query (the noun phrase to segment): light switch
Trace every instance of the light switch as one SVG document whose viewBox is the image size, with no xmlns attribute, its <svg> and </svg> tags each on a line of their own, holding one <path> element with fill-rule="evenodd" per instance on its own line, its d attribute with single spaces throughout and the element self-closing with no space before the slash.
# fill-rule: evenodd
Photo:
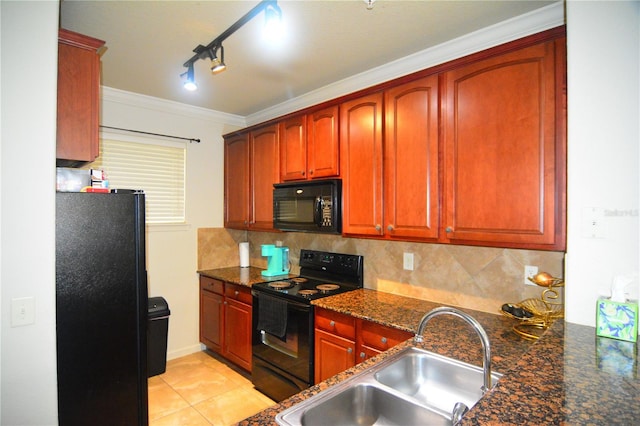
<svg viewBox="0 0 640 426">
<path fill-rule="evenodd" d="M 35 323 L 35 302 L 33 297 L 24 297 L 22 298 L 15 298 L 11 300 L 11 327 L 15 327 L 29 325 Z"/>
</svg>

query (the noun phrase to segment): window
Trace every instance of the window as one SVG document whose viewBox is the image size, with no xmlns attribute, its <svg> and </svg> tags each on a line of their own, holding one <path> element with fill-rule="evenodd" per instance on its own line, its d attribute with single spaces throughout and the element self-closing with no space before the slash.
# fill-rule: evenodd
<svg viewBox="0 0 640 426">
<path fill-rule="evenodd" d="M 101 141 L 99 157 L 86 168 L 100 169 L 104 170 L 111 188 L 132 189 L 140 189 L 145 192 L 146 206 L 146 223 L 185 223 L 185 167 L 186 149 L 183 143 L 169 143 L 161 141 L 146 142 L 136 142 L 120 140 L 105 136 Z"/>
</svg>

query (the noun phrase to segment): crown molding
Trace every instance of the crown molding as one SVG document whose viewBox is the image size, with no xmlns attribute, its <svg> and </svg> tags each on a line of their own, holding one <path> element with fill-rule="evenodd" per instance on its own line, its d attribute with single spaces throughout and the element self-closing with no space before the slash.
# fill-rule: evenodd
<svg viewBox="0 0 640 426">
<path fill-rule="evenodd" d="M 193 118 L 198 118 L 204 120 L 217 122 L 240 127 L 246 127 L 246 122 L 245 117 L 181 103 L 122 90 L 105 86 L 101 86 L 101 98 L 103 102 L 109 102 L 118 103 L 145 109 Z"/>
<path fill-rule="evenodd" d="M 564 1 L 559 1 L 548 6 L 539 9 L 479 30 L 386 64 L 336 82 L 282 103 L 273 106 L 246 117 L 247 125 L 253 125 L 333 99 L 359 90 L 419 71 L 474 53 L 530 35 L 560 26 L 565 24 L 565 6 Z"/>
</svg>

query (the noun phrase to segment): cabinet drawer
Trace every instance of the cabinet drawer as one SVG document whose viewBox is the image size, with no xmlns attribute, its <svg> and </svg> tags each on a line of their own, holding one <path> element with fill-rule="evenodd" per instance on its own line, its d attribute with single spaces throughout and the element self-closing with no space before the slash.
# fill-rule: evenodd
<svg viewBox="0 0 640 426">
<path fill-rule="evenodd" d="M 224 295 L 224 285 L 223 281 L 204 276 L 200 276 L 200 289 L 208 291 L 222 295 Z"/>
<path fill-rule="evenodd" d="M 347 315 L 327 310 L 320 308 L 316 308 L 315 319 L 315 328 L 346 338 L 355 339 L 355 318 Z"/>
<path fill-rule="evenodd" d="M 384 351 L 412 337 L 412 334 L 408 332 L 392 328 L 368 321 L 361 321 L 359 337 L 361 340 L 361 344 L 380 351 Z"/>
<path fill-rule="evenodd" d="M 236 284 L 226 283 L 225 291 L 225 295 L 227 298 L 239 301 L 252 306 L 252 298 L 250 288 L 248 287 L 237 285 Z"/>
</svg>

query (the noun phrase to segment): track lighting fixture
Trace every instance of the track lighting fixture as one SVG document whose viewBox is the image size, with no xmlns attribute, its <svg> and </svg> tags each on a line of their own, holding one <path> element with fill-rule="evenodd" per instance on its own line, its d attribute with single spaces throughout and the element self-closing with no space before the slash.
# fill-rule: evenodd
<svg viewBox="0 0 640 426">
<path fill-rule="evenodd" d="M 194 70 L 193 63 L 188 64 L 188 69 L 185 73 L 181 74 L 181 77 L 184 78 L 184 88 L 187 90 L 191 91 L 195 91 L 197 88 L 197 84 L 195 83 L 194 76 Z"/>
<path fill-rule="evenodd" d="M 275 0 L 263 0 L 236 22 L 206 46 L 199 45 L 192 51 L 196 54 L 182 65 L 187 68 L 187 72 L 180 75 L 185 78 L 184 86 L 188 90 L 196 90 L 197 86 L 194 77 L 194 63 L 201 59 L 211 59 L 211 71 L 214 75 L 225 70 L 226 66 L 224 60 L 224 49 L 222 45 L 223 41 L 262 11 L 265 10 L 265 31 L 269 31 L 273 36 L 275 26 L 280 23 L 282 14 L 281 10 Z"/>
<path fill-rule="evenodd" d="M 366 5 L 367 10 L 369 10 L 373 9 L 375 0 L 362 0 L 366 3 L 367 7 Z"/>
</svg>

